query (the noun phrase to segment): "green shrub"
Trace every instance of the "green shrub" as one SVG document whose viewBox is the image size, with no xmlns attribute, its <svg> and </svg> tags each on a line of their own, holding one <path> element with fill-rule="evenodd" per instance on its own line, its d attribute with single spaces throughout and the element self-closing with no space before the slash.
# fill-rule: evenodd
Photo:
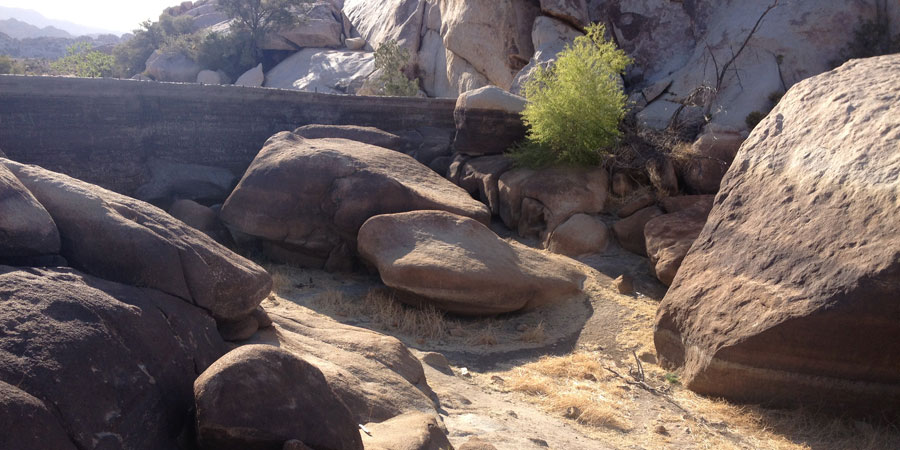
<svg viewBox="0 0 900 450">
<path fill-rule="evenodd" d="M 418 94 L 419 88 L 416 81 L 408 79 L 403 70 L 408 64 L 410 57 L 408 49 L 399 46 L 395 40 L 388 40 L 380 45 L 375 53 L 376 76 L 367 82 L 365 88 L 358 93 L 365 95 L 390 96 L 414 96 Z"/>
<path fill-rule="evenodd" d="M 141 29 L 134 30 L 132 38 L 127 41 L 116 46 L 112 51 L 116 61 L 116 69 L 118 75 L 126 78 L 136 74 L 141 73 L 145 70 L 145 63 L 154 51 L 162 47 L 166 41 L 166 36 L 162 27 L 157 23 L 146 21 L 141 24 Z"/>
<path fill-rule="evenodd" d="M 234 80 L 246 71 L 257 64 L 251 47 L 252 43 L 248 34 L 240 31 L 232 31 L 228 33 L 209 33 L 200 40 L 193 56 L 200 65 L 206 68 L 223 70 Z"/>
<path fill-rule="evenodd" d="M 605 26 L 593 25 L 586 28 L 586 35 L 578 38 L 562 52 L 558 54 L 556 62 L 548 68 L 538 66 L 534 74 L 524 85 L 524 93 L 529 102 L 522 115 L 524 123 L 529 127 L 526 143 L 513 150 L 512 155 L 520 165 L 549 164 L 597 165 L 621 135 L 619 124 L 625 115 L 627 98 L 620 83 L 620 76 L 631 61 L 626 54 L 605 38 Z"/>
<path fill-rule="evenodd" d="M 24 74 L 24 69 L 23 65 L 19 63 L 15 60 L 8 56 L 4 55 L 0 55 L 0 74 Z"/>
<path fill-rule="evenodd" d="M 72 75 L 80 77 L 108 77 L 113 75 L 115 66 L 115 58 L 111 55 L 99 51 L 93 50 L 92 43 L 80 42 L 68 47 L 66 56 L 52 63 L 51 64 L 51 69 L 63 75 Z"/>
</svg>

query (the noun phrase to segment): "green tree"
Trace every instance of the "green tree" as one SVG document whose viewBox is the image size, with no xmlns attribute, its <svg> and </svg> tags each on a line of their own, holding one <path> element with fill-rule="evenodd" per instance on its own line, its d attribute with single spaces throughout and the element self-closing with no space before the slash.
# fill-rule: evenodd
<svg viewBox="0 0 900 450">
<path fill-rule="evenodd" d="M 246 33 L 251 44 L 251 51 L 255 61 L 261 60 L 261 53 L 260 48 L 267 34 L 301 23 L 301 16 L 294 11 L 294 9 L 311 0 L 220 0 L 219 5 L 223 12 L 235 20 L 232 24 L 232 31 Z"/>
<path fill-rule="evenodd" d="M 24 67 L 19 63 L 17 61 L 6 55 L 0 55 L 0 74 L 24 74 Z"/>
<path fill-rule="evenodd" d="M 115 58 L 111 55 L 99 51 L 93 50 L 93 44 L 86 42 L 79 42 L 68 47 L 66 56 L 50 64 L 52 69 L 61 74 L 82 77 L 108 77 L 113 75 L 115 63 Z"/>
<path fill-rule="evenodd" d="M 625 114 L 626 97 L 619 77 L 631 62 L 630 58 L 605 37 L 605 26 L 596 24 L 586 28 L 586 35 L 578 37 L 559 54 L 555 63 L 546 69 L 539 65 L 524 87 L 525 96 L 529 102 L 522 114 L 524 122 L 529 128 L 526 142 L 513 150 L 512 155 L 521 165 L 536 166 L 556 164 L 597 165 L 622 135 L 618 127 Z"/>
<path fill-rule="evenodd" d="M 394 39 L 381 43 L 375 53 L 375 60 L 376 74 L 372 80 L 367 81 L 367 86 L 359 93 L 365 95 L 392 96 L 415 96 L 419 90 L 417 82 L 408 78 L 402 70 L 408 65 L 410 54 L 407 48 L 399 46 Z"/>
<path fill-rule="evenodd" d="M 162 47 L 166 41 L 165 31 L 158 22 L 145 21 L 141 25 L 140 29 L 134 30 L 132 38 L 127 41 L 116 46 L 113 51 L 116 62 L 117 71 L 120 76 L 127 77 L 143 72 L 145 69 L 145 63 L 154 51 Z"/>
</svg>

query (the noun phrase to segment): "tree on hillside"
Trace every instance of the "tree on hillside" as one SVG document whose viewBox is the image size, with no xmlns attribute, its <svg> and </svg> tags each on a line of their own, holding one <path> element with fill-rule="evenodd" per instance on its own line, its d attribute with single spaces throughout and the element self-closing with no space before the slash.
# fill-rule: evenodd
<svg viewBox="0 0 900 450">
<path fill-rule="evenodd" d="M 115 59 L 112 55 L 98 51 L 93 49 L 93 44 L 86 42 L 79 42 L 67 48 L 67 55 L 63 58 L 51 63 L 51 68 L 58 73 L 65 75 L 72 75 L 80 77 L 109 77 L 113 75 L 115 63 Z"/>
<path fill-rule="evenodd" d="M 220 0 L 219 5 L 223 12 L 235 20 L 232 25 L 233 31 L 247 33 L 255 59 L 260 60 L 260 48 L 267 34 L 295 25 L 300 24 L 300 17 L 294 10 L 310 0 Z"/>
</svg>

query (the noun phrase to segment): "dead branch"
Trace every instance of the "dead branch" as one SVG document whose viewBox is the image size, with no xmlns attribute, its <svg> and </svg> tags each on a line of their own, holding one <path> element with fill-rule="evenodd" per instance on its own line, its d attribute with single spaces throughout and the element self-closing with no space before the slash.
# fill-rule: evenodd
<svg viewBox="0 0 900 450">
<path fill-rule="evenodd" d="M 762 13 L 736 53 L 723 65 L 722 70 L 718 74 L 716 86 L 716 92 L 720 91 L 726 73 L 727 73 L 729 66 L 731 66 L 744 50 L 760 26 L 763 20 L 769 12 L 778 6 L 780 0 L 774 0 L 772 4 L 768 6 L 764 12 Z"/>
</svg>

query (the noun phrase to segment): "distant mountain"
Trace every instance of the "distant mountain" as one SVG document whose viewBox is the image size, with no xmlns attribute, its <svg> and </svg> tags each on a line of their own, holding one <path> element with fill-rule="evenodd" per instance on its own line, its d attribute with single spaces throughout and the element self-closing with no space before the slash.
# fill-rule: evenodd
<svg viewBox="0 0 900 450">
<path fill-rule="evenodd" d="M 87 35 L 112 34 L 120 35 L 123 33 L 114 31 L 85 26 L 66 21 L 48 19 L 36 11 L 18 8 L 13 8 L 0 6 L 0 20 L 8 19 L 12 18 L 39 28 L 53 27 L 59 31 L 64 31 L 73 36 L 49 36 L 52 37 L 67 37 Z M 8 35 L 9 33 L 4 31 Z"/>
<path fill-rule="evenodd" d="M 49 26 L 41 28 L 13 18 L 0 20 L 0 31 L 10 37 L 18 39 L 45 37 L 49 37 L 70 38 L 74 37 L 69 33 L 53 26 Z"/>
</svg>

